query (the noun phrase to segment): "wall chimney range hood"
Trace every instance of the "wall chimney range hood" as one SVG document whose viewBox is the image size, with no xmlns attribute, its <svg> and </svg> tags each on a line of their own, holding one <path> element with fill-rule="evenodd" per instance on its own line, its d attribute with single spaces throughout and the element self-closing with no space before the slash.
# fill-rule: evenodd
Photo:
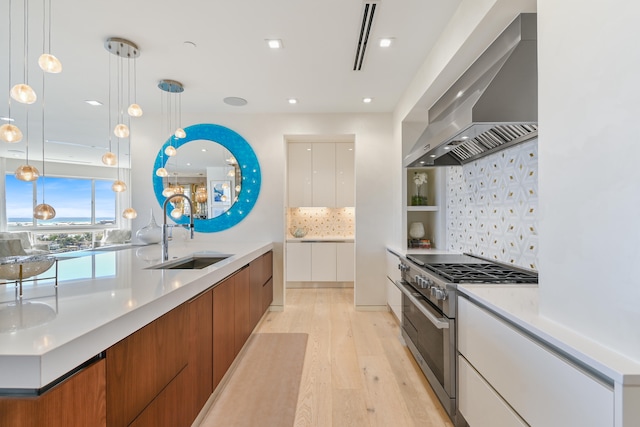
<svg viewBox="0 0 640 427">
<path fill-rule="evenodd" d="M 536 14 L 520 14 L 429 110 L 429 124 L 404 162 L 404 167 L 461 165 L 536 137 L 538 132 L 537 119 L 537 53 Z"/>
</svg>

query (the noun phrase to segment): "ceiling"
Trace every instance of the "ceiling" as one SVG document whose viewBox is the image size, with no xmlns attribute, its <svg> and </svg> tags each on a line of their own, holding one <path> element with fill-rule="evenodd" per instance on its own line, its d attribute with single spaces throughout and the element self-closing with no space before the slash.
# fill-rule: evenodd
<svg viewBox="0 0 640 427">
<path fill-rule="evenodd" d="M 72 150 L 80 164 L 84 145 L 105 151 L 108 146 L 109 63 L 118 59 L 104 48 L 104 41 L 110 37 L 121 37 L 135 42 L 141 51 L 135 65 L 137 81 L 135 97 L 147 116 L 161 113 L 161 92 L 156 85 L 160 79 L 174 79 L 183 83 L 182 116 L 194 113 L 344 113 L 391 112 L 461 0 L 384 0 L 378 1 L 362 69 L 356 72 L 353 68 L 365 2 L 361 0 L 180 0 L 121 0 L 99 1 L 52 0 L 51 52 L 63 62 L 63 73 L 46 75 L 45 140 L 54 142 L 46 145 L 47 160 L 61 158 Z M 11 86 L 24 80 L 23 0 L 11 0 L 11 44 L 8 26 L 9 1 L 2 2 L 0 21 L 0 93 L 8 93 Z M 28 82 L 41 94 L 43 72 L 37 67 L 37 58 L 42 51 L 43 2 L 30 0 L 29 8 Z M 42 137 L 42 107 L 39 101 L 28 107 L 12 101 L 12 117 L 25 134 L 28 110 L 30 158 L 41 159 Z M 0 143 L 0 156 L 24 158 L 25 141 L 17 144 Z M 241 107 L 224 104 L 223 97 L 245 98 L 248 104 Z M 265 39 L 282 39 L 283 50 L 269 49 Z M 393 37 L 393 44 L 387 48 L 378 47 L 379 38 Z M 105 104 L 100 107 L 90 107 L 84 100 L 96 100 Z M 0 105 L 0 116 L 8 116 L 7 102 Z M 369 105 L 361 102 L 366 96 L 374 99 Z M 297 98 L 298 104 L 288 104 L 288 98 Z M 9 81 L 9 62 L 11 69 L 11 85 Z"/>
</svg>

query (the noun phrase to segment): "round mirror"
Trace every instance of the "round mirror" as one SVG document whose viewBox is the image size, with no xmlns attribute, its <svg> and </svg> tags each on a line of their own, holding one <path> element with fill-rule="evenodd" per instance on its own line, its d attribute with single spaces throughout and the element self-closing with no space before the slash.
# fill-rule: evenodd
<svg viewBox="0 0 640 427">
<path fill-rule="evenodd" d="M 154 192 L 159 203 L 162 207 L 167 197 L 180 191 L 192 200 L 195 230 L 201 232 L 216 232 L 232 227 L 246 217 L 255 204 L 260 190 L 261 178 L 259 165 L 256 155 L 246 140 L 234 131 L 223 126 L 211 124 L 197 124 L 185 128 L 186 138 L 177 139 L 173 136 L 168 139 L 158 153 L 154 164 L 153 175 Z M 189 222 L 189 205 L 180 198 L 172 199 L 172 206 L 167 206 L 167 213 L 177 223 L 184 224 Z M 166 177 L 158 176 L 155 172 L 162 167 L 167 171 Z M 172 147 L 176 149 L 176 155 L 170 156 L 166 154 L 167 150 L 171 153 Z"/>
</svg>

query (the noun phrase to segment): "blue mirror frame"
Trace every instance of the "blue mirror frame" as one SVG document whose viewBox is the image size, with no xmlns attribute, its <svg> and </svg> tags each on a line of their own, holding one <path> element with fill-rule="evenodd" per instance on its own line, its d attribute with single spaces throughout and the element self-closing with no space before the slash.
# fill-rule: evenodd
<svg viewBox="0 0 640 427">
<path fill-rule="evenodd" d="M 195 230 L 199 232 L 216 232 L 225 230 L 236 225 L 248 215 L 256 203 L 259 194 L 261 183 L 261 173 L 258 160 L 252 148 L 244 138 L 234 131 L 221 125 L 211 124 L 196 124 L 185 128 L 186 138 L 178 139 L 172 136 L 164 143 L 155 160 L 153 171 L 153 180 L 154 192 L 159 203 L 162 207 L 166 199 L 162 194 L 163 189 L 163 179 L 154 173 L 157 169 L 165 166 L 169 157 L 163 154 L 165 149 L 171 144 L 176 148 L 195 140 L 207 140 L 222 145 L 231 152 L 236 159 L 241 170 L 241 190 L 238 196 L 238 200 L 223 214 L 215 218 L 194 220 Z M 173 221 L 180 224 L 188 224 L 188 218 L 184 216 Z"/>
</svg>

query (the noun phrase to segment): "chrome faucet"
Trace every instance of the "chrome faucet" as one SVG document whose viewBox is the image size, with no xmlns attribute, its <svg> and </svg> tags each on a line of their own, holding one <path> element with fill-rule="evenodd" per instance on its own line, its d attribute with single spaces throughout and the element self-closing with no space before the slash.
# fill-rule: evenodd
<svg viewBox="0 0 640 427">
<path fill-rule="evenodd" d="M 162 231 L 162 257 L 163 261 L 168 261 L 168 228 L 175 226 L 167 224 L 167 207 L 171 199 L 182 197 L 188 202 L 190 208 L 189 212 L 190 222 L 188 225 L 180 225 L 191 231 L 190 232 L 190 238 L 193 239 L 194 237 L 194 228 L 193 205 L 189 197 L 188 197 L 183 194 L 174 194 L 166 199 L 163 205 L 163 213 L 164 217 Z"/>
</svg>

